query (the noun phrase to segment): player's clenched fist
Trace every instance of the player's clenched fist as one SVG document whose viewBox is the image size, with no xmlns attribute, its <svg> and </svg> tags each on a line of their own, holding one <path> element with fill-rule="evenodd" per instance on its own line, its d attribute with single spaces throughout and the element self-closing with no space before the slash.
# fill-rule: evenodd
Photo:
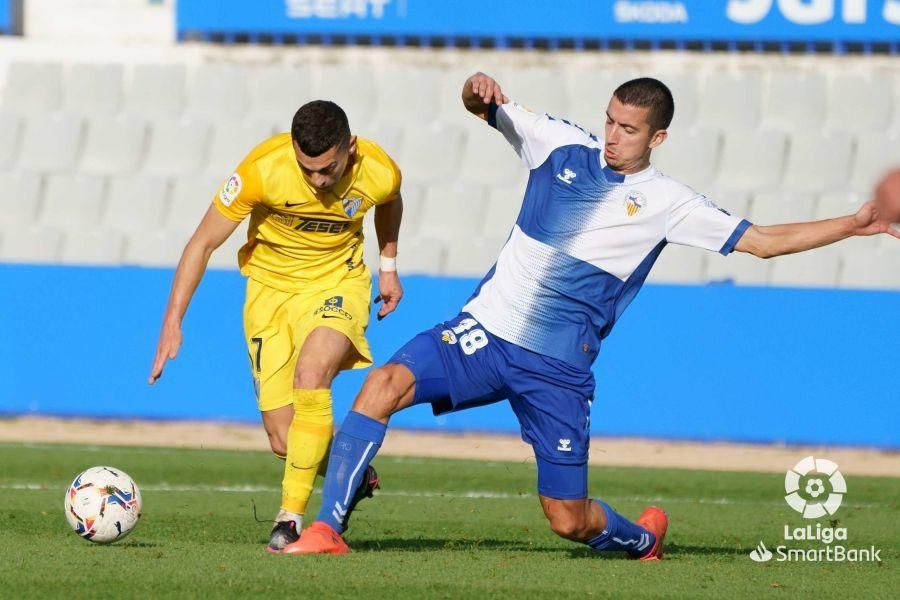
<svg viewBox="0 0 900 600">
<path fill-rule="evenodd" d="M 161 377 L 166 361 L 176 357 L 182 341 L 182 334 L 179 327 L 171 327 L 164 325 L 160 337 L 155 357 L 148 380 L 148 384 L 152 385 Z"/>
<path fill-rule="evenodd" d="M 478 72 L 466 80 L 462 94 L 462 100 L 467 110 L 486 120 L 488 112 L 487 105 L 494 104 L 499 105 L 509 102 L 508 98 L 502 91 L 498 82 L 484 73 Z"/>
</svg>

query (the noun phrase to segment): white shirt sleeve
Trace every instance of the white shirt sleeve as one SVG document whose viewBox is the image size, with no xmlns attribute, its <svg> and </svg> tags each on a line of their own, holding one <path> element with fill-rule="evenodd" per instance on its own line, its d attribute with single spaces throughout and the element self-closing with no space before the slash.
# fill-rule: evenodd
<svg viewBox="0 0 900 600">
<path fill-rule="evenodd" d="M 537 114 L 518 104 L 511 102 L 500 106 L 492 104 L 489 110 L 488 123 L 500 131 L 529 169 L 534 169 L 545 162 L 553 150 L 563 146 L 576 144 L 600 148 L 601 142 L 596 136 L 576 125 L 564 120 L 558 119 L 546 114 Z"/>
<path fill-rule="evenodd" d="M 724 255 L 730 254 L 751 223 L 739 217 L 733 216 L 704 195 L 693 195 L 674 204 L 668 216 L 666 232 L 666 240 L 671 243 L 700 248 L 712 251 L 717 251 Z"/>
</svg>

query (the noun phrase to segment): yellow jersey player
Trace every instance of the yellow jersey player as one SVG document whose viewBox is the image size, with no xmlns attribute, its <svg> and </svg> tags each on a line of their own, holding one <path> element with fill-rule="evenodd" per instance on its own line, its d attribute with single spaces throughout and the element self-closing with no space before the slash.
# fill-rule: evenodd
<svg viewBox="0 0 900 600">
<path fill-rule="evenodd" d="M 241 271 L 247 278 L 244 327 L 259 408 L 272 451 L 285 461 L 282 502 L 267 550 L 276 552 L 297 539 L 317 472 L 322 472 L 333 434 L 331 383 L 340 370 L 369 367 L 373 360 L 365 336 L 371 299 L 371 278 L 363 259 L 363 216 L 375 206 L 375 225 L 381 256 L 378 281 L 381 318 L 394 311 L 403 294 L 396 270 L 397 242 L 402 213 L 401 172 L 391 158 L 374 142 L 352 136 L 345 112 L 333 102 L 315 100 L 301 107 L 294 116 L 290 133 L 276 135 L 253 149 L 219 191 L 184 251 L 175 274 L 149 383 L 157 382 L 167 359 L 174 359 L 182 342 L 181 322 L 213 251 L 229 237 L 243 219 L 250 215 L 248 240 L 237 255 Z M 369 496 L 378 482 L 374 471 L 368 471 L 354 498 Z"/>
</svg>

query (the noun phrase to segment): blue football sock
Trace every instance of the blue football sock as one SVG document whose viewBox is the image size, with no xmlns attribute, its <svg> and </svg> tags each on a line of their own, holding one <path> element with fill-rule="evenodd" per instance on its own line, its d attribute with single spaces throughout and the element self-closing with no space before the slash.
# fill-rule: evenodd
<svg viewBox="0 0 900 600">
<path fill-rule="evenodd" d="M 606 502 L 595 500 L 602 508 L 606 515 L 607 525 L 603 532 L 587 542 L 587 545 L 596 550 L 626 551 L 633 556 L 642 556 L 646 554 L 656 541 L 655 535 L 639 525 L 631 522 L 616 512 Z"/>
<path fill-rule="evenodd" d="M 383 441 L 387 426 L 376 420 L 355 411 L 350 411 L 344 421 L 333 442 L 323 489 L 323 502 L 316 520 L 323 521 L 340 533 L 344 531 L 346 522 L 349 517 L 348 507 L 351 503 L 369 464 L 374 457 Z"/>
</svg>

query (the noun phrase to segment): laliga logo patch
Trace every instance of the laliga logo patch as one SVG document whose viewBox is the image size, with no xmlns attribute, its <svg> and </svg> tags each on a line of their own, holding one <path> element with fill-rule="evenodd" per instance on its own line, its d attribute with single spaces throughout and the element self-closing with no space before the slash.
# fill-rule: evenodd
<svg viewBox="0 0 900 600">
<path fill-rule="evenodd" d="M 639 191 L 634 190 L 627 193 L 624 203 L 626 213 L 629 217 L 633 217 L 643 209 L 647 204 L 646 197 Z"/>
<path fill-rule="evenodd" d="M 241 191 L 242 181 L 238 173 L 234 173 L 225 184 L 220 192 L 219 196 L 222 203 L 227 207 L 235 200 Z"/>
<path fill-rule="evenodd" d="M 812 456 L 808 456 L 797 463 L 791 470 L 787 471 L 785 478 L 785 499 L 788 505 L 807 519 L 813 519 L 821 517 L 827 514 L 832 515 L 836 512 L 841 504 L 843 496 L 847 491 L 846 483 L 835 462 L 825 459 L 816 459 Z M 803 489 L 806 497 L 800 494 L 802 478 L 805 478 Z M 826 481 L 831 490 L 826 497 Z"/>
<path fill-rule="evenodd" d="M 348 218 L 352 218 L 358 211 L 362 203 L 362 198 L 358 197 L 348 198 L 342 199 L 342 203 L 343 209 Z"/>
</svg>

